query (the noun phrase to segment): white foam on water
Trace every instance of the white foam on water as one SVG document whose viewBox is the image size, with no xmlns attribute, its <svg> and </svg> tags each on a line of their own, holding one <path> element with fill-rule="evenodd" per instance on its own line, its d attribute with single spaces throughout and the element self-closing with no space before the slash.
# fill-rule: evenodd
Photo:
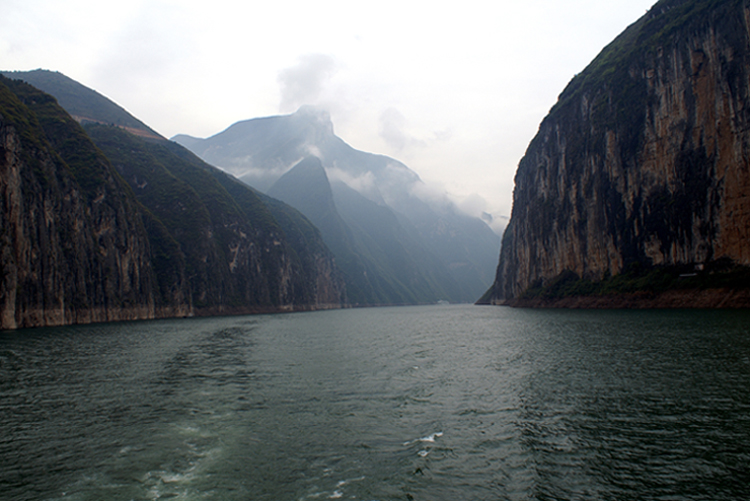
<svg viewBox="0 0 750 501">
<path fill-rule="evenodd" d="M 185 499 L 189 495 L 190 491 L 189 483 L 194 479 L 194 473 L 195 467 L 193 466 L 184 473 L 179 473 L 168 471 L 158 470 L 147 472 L 143 482 L 148 489 L 145 496 L 150 499 L 177 498 Z"/>
<path fill-rule="evenodd" d="M 425 450 L 420 450 L 418 453 L 419 456 L 422 457 L 426 457 L 429 453 L 431 451 Z"/>
<path fill-rule="evenodd" d="M 163 483 L 181 483 L 191 479 L 192 475 L 188 474 L 175 473 L 171 472 L 165 472 L 160 474 L 160 478 Z M 189 471 L 193 469 L 192 467 Z"/>
<path fill-rule="evenodd" d="M 201 430 L 199 427 L 190 425 L 179 425 L 175 424 L 174 427 L 178 429 L 181 433 L 191 435 L 199 435 L 201 434 Z"/>
<path fill-rule="evenodd" d="M 350 479 L 342 480 L 337 483 L 336 488 L 341 487 L 353 482 L 357 482 L 365 480 L 366 476 L 362 476 Z"/>
<path fill-rule="evenodd" d="M 329 497 L 329 499 L 338 499 L 342 497 L 343 497 L 343 493 L 339 490 L 335 490 Z"/>
<path fill-rule="evenodd" d="M 443 432 L 437 432 L 430 435 L 417 439 L 410 441 L 404 442 L 403 445 L 406 446 L 419 442 L 428 442 L 433 443 L 437 440 L 435 439 L 443 436 Z"/>
<path fill-rule="evenodd" d="M 435 442 L 435 439 L 443 436 L 443 432 L 437 432 L 425 437 L 418 439 L 423 442 Z"/>
</svg>

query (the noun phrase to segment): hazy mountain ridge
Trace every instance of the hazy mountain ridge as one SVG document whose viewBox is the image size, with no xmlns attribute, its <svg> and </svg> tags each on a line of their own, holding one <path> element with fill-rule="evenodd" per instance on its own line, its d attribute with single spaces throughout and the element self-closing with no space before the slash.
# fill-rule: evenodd
<svg viewBox="0 0 750 501">
<path fill-rule="evenodd" d="M 530 143 L 517 171 L 512 218 L 504 236 L 496 282 L 484 300 L 496 303 L 583 306 L 749 306 L 750 223 L 750 136 L 750 9 L 746 1 L 663 0 L 602 51 L 593 62 L 570 82 Z"/>
<path fill-rule="evenodd" d="M 381 286 L 391 289 L 385 303 L 411 302 L 432 302 L 443 299 L 459 302 L 474 301 L 489 285 L 497 263 L 499 239 L 483 221 L 460 213 L 445 197 L 434 197 L 437 201 L 426 202 L 420 197 L 429 191 L 417 174 L 396 159 L 355 150 L 334 134 L 330 117 L 325 111 L 303 106 L 294 114 L 241 121 L 206 140 L 179 135 L 172 139 L 189 148 L 206 161 L 231 173 L 257 189 L 271 193 L 274 185 L 304 159 L 315 156 L 322 164 L 339 218 L 354 225 L 348 232 L 336 232 L 347 241 L 333 242 L 330 232 L 322 231 L 327 243 L 337 256 L 337 261 L 347 276 L 350 299 L 355 302 L 380 304 L 384 300 L 377 291 Z M 418 276 L 408 280 L 393 280 L 393 268 L 379 251 L 373 254 L 365 242 L 377 233 L 383 235 L 382 223 L 372 224 L 372 218 L 355 223 L 345 216 L 351 207 L 341 207 L 338 200 L 352 199 L 345 189 L 356 191 L 363 199 L 387 209 L 383 215 L 394 214 L 388 239 L 399 233 L 409 232 L 409 251 L 399 244 L 401 255 L 414 264 L 411 268 Z M 359 238 L 355 238 L 351 231 L 356 225 Z M 311 213 L 297 207 L 314 220 Z M 299 185 L 299 193 L 304 193 L 304 186 Z M 366 264 L 372 268 L 365 274 Z"/>
<path fill-rule="evenodd" d="M 1 291 L 2 328 L 176 316 L 299 310 L 341 307 L 346 294 L 331 255 L 316 232 L 300 213 L 275 201 L 272 211 L 252 189 L 210 166 L 179 145 L 130 133 L 122 126 L 104 126 L 96 115 L 81 128 L 51 97 L 20 81 L 2 80 L 3 97 L 0 128 L 4 137 L 0 186 L 3 201 Z M 67 87 L 69 82 L 61 74 L 51 74 Z M 294 243 L 287 240 L 285 230 L 294 234 Z M 283 230 L 272 212 L 283 217 Z"/>
<path fill-rule="evenodd" d="M 11 79 L 20 79 L 49 94 L 54 95 L 59 104 L 75 119 L 80 123 L 91 122 L 120 127 L 134 134 L 147 138 L 165 140 L 162 136 L 109 99 L 60 73 L 43 70 L 34 70 L 32 71 L 5 71 L 0 73 Z"/>
<path fill-rule="evenodd" d="M 439 269 L 439 263 L 404 231 L 393 212 L 385 206 L 377 205 L 342 183 L 335 183 L 333 188 L 318 157 L 307 157 L 282 176 L 268 191 L 269 195 L 289 203 L 307 215 L 314 222 L 337 257 L 337 262 L 346 280 L 349 301 L 353 304 L 367 304 L 372 305 L 433 303 L 441 299 L 450 298 L 450 293 L 432 276 L 433 268 Z"/>
</svg>

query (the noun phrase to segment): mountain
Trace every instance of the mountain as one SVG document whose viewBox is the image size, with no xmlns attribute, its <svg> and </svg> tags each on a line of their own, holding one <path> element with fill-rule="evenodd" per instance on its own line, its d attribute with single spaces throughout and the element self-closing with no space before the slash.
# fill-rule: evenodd
<svg viewBox="0 0 750 501">
<path fill-rule="evenodd" d="M 10 79 L 20 79 L 40 90 L 55 97 L 60 105 L 79 123 L 99 123 L 118 126 L 142 137 L 156 139 L 164 139 L 162 136 L 109 99 L 60 73 L 43 70 L 22 71 L 7 71 L 0 72 L 4 76 Z"/>
<path fill-rule="evenodd" d="M 163 223 L 183 251 L 191 287 L 193 304 L 210 312 L 241 312 L 251 305 L 271 311 L 278 307 L 298 308 L 340 306 L 342 299 L 332 255 L 321 242 L 316 248 L 291 248 L 285 233 L 265 203 L 250 189 L 224 173 L 202 161 L 183 147 L 168 141 L 148 141 L 116 127 L 89 124 L 85 127 L 90 136 L 128 183 L 139 201 Z M 303 269 L 298 254 L 309 252 L 316 263 L 320 260 L 321 268 Z M 330 283 L 318 289 L 318 272 L 329 277 Z"/>
<path fill-rule="evenodd" d="M 154 285 L 156 278 L 151 266 L 149 241 L 139 205 L 123 181 L 74 120 L 58 106 L 54 99 L 28 85 L 0 77 L 0 199 L 3 206 L 0 212 L 0 329 L 45 325 L 154 317 L 155 310 Z"/>
<path fill-rule="evenodd" d="M 662 0 L 606 47 L 588 67 L 571 81 L 541 124 L 518 167 L 511 221 L 505 233 L 495 283 L 483 300 L 497 304 L 650 307 L 669 306 L 750 306 L 750 159 L 750 8 L 744 0 Z"/>
<path fill-rule="evenodd" d="M 323 237 L 337 257 L 337 263 L 347 280 L 348 298 L 354 304 L 408 304 L 432 302 L 451 296 L 441 287 L 440 282 L 431 278 L 429 269 L 422 264 L 430 258 L 436 264 L 434 259 L 416 244 L 408 245 L 410 237 L 402 228 L 393 212 L 386 207 L 375 204 L 345 185 L 338 187 L 336 197 L 320 160 L 316 157 L 306 157 L 280 178 L 268 191 L 268 195 L 288 203 L 307 215 L 320 230 Z"/>
<path fill-rule="evenodd" d="M 419 197 L 427 190 L 419 176 L 403 164 L 391 158 L 355 150 L 334 134 L 332 122 L 326 112 L 310 107 L 301 107 L 295 114 L 254 119 L 236 123 L 224 131 L 206 139 L 178 135 L 172 139 L 190 149 L 207 162 L 229 172 L 255 188 L 284 200 L 299 209 L 320 227 L 323 237 L 336 256 L 337 262 L 344 273 L 351 302 L 362 304 L 408 304 L 444 300 L 467 302 L 475 300 L 490 286 L 497 262 L 499 239 L 484 222 L 461 213 L 444 197 L 431 201 Z M 324 171 L 324 177 L 319 169 L 311 169 L 311 158 L 316 158 Z M 305 183 L 314 170 L 314 184 L 308 187 Z M 318 190 L 314 196 L 308 190 Z"/>
<path fill-rule="evenodd" d="M 278 201 L 273 201 L 204 162 L 179 145 L 152 135 L 133 132 L 121 116 L 108 123 L 94 111 L 80 125 L 50 96 L 21 81 L 0 78 L 0 134 L 3 138 L 0 159 L 0 199 L 4 205 L 0 225 L 0 328 L 8 328 L 175 316 L 300 310 L 340 307 L 347 298 L 332 255 L 312 224 L 297 211 Z M 51 71 L 52 80 L 58 77 L 62 89 L 70 88 L 68 79 Z M 84 102 L 88 92 L 74 100 Z"/>
</svg>

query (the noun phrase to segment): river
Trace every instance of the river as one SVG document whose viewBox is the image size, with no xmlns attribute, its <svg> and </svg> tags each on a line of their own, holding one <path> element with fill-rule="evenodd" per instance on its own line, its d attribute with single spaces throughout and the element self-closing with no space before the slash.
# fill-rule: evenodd
<svg viewBox="0 0 750 501">
<path fill-rule="evenodd" d="M 750 484 L 750 311 L 629 311 L 531 310 L 463 305 L 338 310 L 292 314 L 151 321 L 0 332 L 0 499 L 5 500 L 406 500 L 748 500 Z"/>
</svg>

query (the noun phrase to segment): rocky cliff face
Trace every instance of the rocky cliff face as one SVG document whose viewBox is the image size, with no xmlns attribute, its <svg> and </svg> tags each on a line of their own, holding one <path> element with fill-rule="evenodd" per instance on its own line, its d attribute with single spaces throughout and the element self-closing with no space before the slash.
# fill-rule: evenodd
<svg viewBox="0 0 750 501">
<path fill-rule="evenodd" d="M 280 299 L 292 309 L 323 309 L 340 308 L 347 300 L 347 291 L 332 253 L 324 243 L 319 231 L 311 222 L 295 209 L 280 201 L 256 192 L 235 178 L 218 169 L 205 164 L 196 157 L 194 161 L 202 163 L 205 171 L 215 179 L 227 192 L 250 220 L 257 220 L 260 213 L 264 215 L 261 219 L 272 220 L 275 224 L 270 227 L 273 247 L 280 247 L 283 258 L 280 264 L 282 286 Z M 194 156 L 186 150 L 183 150 L 185 155 Z"/>
<path fill-rule="evenodd" d="M 150 263 L 149 244 L 135 200 L 123 190 L 124 185 L 74 122 L 59 109 L 53 99 L 27 86 L 15 86 L 16 95 L 4 83 L 0 82 L 0 224 L 0 329 L 104 321 L 150 318 L 155 314 L 153 291 L 154 278 Z M 62 147 L 58 151 L 48 140 L 44 127 L 57 127 L 60 133 L 57 137 Z"/>
<path fill-rule="evenodd" d="M 181 146 L 163 139 L 131 134 L 125 127 L 99 125 L 96 119 L 82 128 L 52 97 L 23 82 L 0 79 L 0 329 L 179 316 L 288 311 L 341 307 L 346 295 L 332 255 L 308 220 L 277 200 L 273 209 L 245 184 L 206 164 Z"/>
<path fill-rule="evenodd" d="M 718 261 L 750 266 L 750 8 L 746 1 L 668 0 L 660 2 L 605 49 L 586 70 L 572 80 L 542 124 L 517 169 L 512 218 L 505 234 L 491 302 L 502 303 L 571 271 L 578 278 L 595 281 L 619 274 L 633 265 L 651 267 L 694 266 L 700 269 Z"/>
</svg>

